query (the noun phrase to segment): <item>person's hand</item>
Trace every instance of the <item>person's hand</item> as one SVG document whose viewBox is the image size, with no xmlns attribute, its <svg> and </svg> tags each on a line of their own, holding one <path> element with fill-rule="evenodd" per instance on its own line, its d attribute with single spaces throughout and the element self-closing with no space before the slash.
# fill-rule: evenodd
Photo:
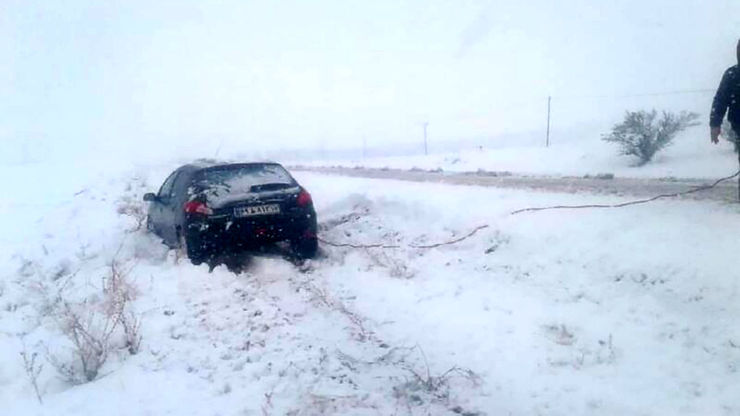
<svg viewBox="0 0 740 416">
<path fill-rule="evenodd" d="M 719 136 L 721 132 L 721 128 L 719 127 L 712 127 L 710 131 L 710 135 L 711 141 L 714 145 L 719 143 Z"/>
</svg>

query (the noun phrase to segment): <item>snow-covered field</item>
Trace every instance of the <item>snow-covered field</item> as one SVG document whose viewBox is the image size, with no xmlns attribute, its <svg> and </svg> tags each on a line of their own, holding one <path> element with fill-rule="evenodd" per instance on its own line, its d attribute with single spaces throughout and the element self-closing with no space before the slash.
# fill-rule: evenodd
<svg viewBox="0 0 740 416">
<path fill-rule="evenodd" d="M 5 231 L 0 237 L 0 400 L 6 415 L 118 414 L 259 415 L 378 414 L 709 415 L 740 415 L 740 292 L 738 205 L 674 200 L 615 210 L 549 211 L 511 216 L 510 211 L 528 206 L 616 201 L 616 197 L 563 194 L 349 178 L 299 172 L 296 177 L 313 193 L 324 239 L 335 244 L 385 244 L 400 247 L 358 249 L 323 245 L 323 255 L 301 270 L 273 252 L 251 257 L 241 274 L 189 265 L 136 225 L 142 193 L 154 190 L 173 166 L 72 167 L 37 165 L 0 167 L 2 176 L 14 179 L 0 205 Z M 141 345 L 132 355 L 121 326 L 111 333 L 108 358 L 93 381 L 76 385 L 62 378 L 54 367 L 78 366 L 69 336 L 69 317 L 77 315 L 92 333 L 101 328 L 109 308 L 112 265 L 125 279 L 126 315 L 140 321 Z M 38 402 L 20 352 L 36 354 L 37 384 L 43 403 Z M 415 248 L 457 239 L 484 225 L 467 239 L 433 248 Z M 728 169 L 735 169 L 734 156 L 722 153 Z M 549 173 L 568 173 L 550 165 Z M 499 164 L 489 170 L 512 170 Z M 468 169 L 478 166 L 471 156 Z"/>
<path fill-rule="evenodd" d="M 294 161 L 295 165 L 318 166 L 366 167 L 375 168 L 410 169 L 415 168 L 429 170 L 441 169 L 452 172 L 469 172 L 481 170 L 492 172 L 510 172 L 521 174 L 563 176 L 579 176 L 611 173 L 619 177 L 650 177 L 711 178 L 727 176 L 737 170 L 738 161 L 729 142 L 722 140 L 719 145 L 710 145 L 708 128 L 702 124 L 679 134 L 672 145 L 656 155 L 652 162 L 642 167 L 636 167 L 634 158 L 618 155 L 619 149 L 615 145 L 601 141 L 599 132 L 554 143 L 548 148 L 541 144 L 534 145 L 530 136 L 525 144 L 504 138 L 498 145 L 464 149 L 454 152 L 433 153 L 427 156 L 378 157 L 320 160 L 310 162 Z"/>
</svg>

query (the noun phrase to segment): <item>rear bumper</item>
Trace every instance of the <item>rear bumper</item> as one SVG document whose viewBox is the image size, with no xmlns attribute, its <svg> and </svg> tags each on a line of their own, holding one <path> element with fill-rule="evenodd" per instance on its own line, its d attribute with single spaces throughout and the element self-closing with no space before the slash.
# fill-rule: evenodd
<svg viewBox="0 0 740 416">
<path fill-rule="evenodd" d="M 270 216 L 240 219 L 222 218 L 218 219 L 200 218 L 188 218 L 187 223 L 185 237 L 187 241 L 189 257 L 205 257 L 219 253 L 226 250 L 251 248 L 270 243 L 287 240 L 298 240 L 302 238 L 316 238 L 317 222 L 315 213 L 305 213 L 297 215 Z"/>
</svg>

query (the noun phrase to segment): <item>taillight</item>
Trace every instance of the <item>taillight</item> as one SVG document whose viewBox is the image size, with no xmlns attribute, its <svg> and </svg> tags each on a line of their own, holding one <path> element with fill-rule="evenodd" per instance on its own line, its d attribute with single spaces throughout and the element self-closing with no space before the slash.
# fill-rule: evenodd
<svg viewBox="0 0 740 416">
<path fill-rule="evenodd" d="M 312 199 L 311 196 L 306 190 L 302 189 L 299 194 L 297 198 L 297 202 L 298 206 L 304 207 L 307 206 L 312 203 Z"/>
<path fill-rule="evenodd" d="M 184 209 L 185 213 L 194 214 L 212 215 L 213 210 L 204 203 L 200 201 L 189 201 L 184 205 Z"/>
</svg>

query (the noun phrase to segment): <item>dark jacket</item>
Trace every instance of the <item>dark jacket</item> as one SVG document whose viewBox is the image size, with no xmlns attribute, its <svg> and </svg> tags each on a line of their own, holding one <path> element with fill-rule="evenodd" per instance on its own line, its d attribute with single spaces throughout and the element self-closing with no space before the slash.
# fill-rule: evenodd
<svg viewBox="0 0 740 416">
<path fill-rule="evenodd" d="M 726 112 L 728 120 L 736 131 L 740 128 L 740 69 L 738 65 L 735 65 L 726 70 L 723 76 L 714 98 L 710 116 L 710 127 L 720 127 Z"/>
</svg>

